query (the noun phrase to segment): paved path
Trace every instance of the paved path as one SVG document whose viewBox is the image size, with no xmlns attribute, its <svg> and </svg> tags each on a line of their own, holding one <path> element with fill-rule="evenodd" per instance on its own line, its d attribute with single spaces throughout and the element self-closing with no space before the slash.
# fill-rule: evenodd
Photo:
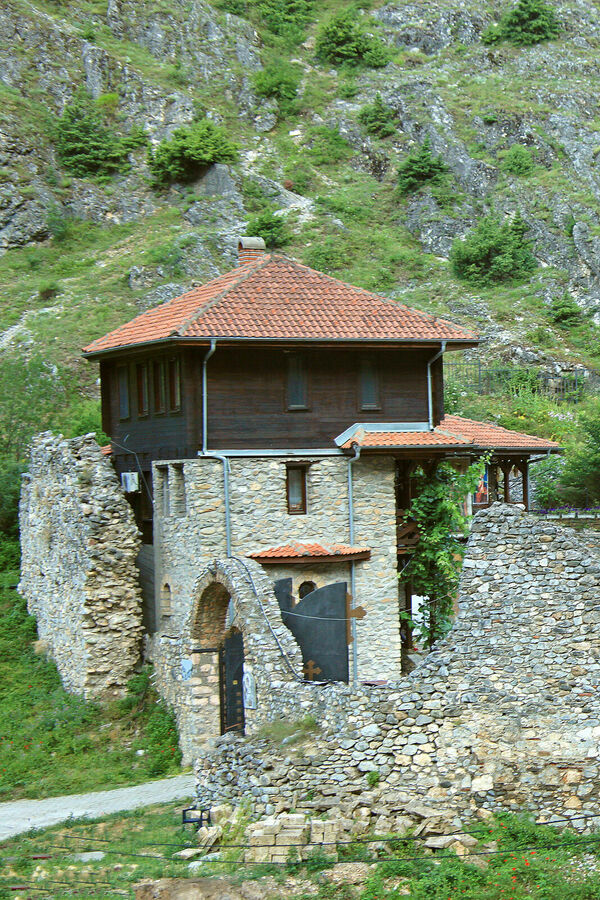
<svg viewBox="0 0 600 900">
<path fill-rule="evenodd" d="M 72 818 L 97 818 L 120 811 L 130 810 L 163 802 L 191 799 L 194 795 L 195 779 L 192 774 L 177 776 L 134 786 L 90 793 L 64 796 L 38 800 L 23 800 L 5 803 L 0 803 L 0 841 L 25 832 L 33 828 L 43 828 L 58 824 Z"/>
</svg>

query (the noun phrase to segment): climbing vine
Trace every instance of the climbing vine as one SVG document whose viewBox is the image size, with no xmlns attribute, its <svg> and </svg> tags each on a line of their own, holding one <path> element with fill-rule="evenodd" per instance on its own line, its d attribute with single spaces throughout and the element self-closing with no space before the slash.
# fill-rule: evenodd
<svg viewBox="0 0 600 900">
<path fill-rule="evenodd" d="M 403 580 L 410 579 L 413 592 L 428 599 L 423 606 L 423 620 L 419 630 L 429 648 L 446 634 L 451 626 L 454 601 L 458 587 L 464 549 L 461 539 L 468 531 L 468 520 L 464 507 L 465 498 L 475 490 L 485 470 L 489 457 L 483 457 L 461 473 L 448 463 L 442 463 L 432 474 L 420 469 L 414 475 L 414 498 L 406 515 L 406 521 L 415 521 L 420 537 L 410 562 L 402 574 Z M 406 613 L 410 625 L 414 624 Z"/>
</svg>

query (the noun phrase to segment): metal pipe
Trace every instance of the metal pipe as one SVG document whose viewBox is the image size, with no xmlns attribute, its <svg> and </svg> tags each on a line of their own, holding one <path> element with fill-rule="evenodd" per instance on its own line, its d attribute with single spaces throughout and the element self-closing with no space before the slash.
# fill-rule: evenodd
<svg viewBox="0 0 600 900">
<path fill-rule="evenodd" d="M 429 430 L 432 431 L 434 427 L 433 424 L 433 403 L 432 384 L 431 367 L 434 362 L 444 354 L 446 347 L 447 341 L 443 340 L 441 343 L 441 348 L 427 363 L 427 380 L 428 402 L 428 416 Z"/>
<path fill-rule="evenodd" d="M 222 462 L 223 468 L 224 496 L 225 502 L 225 525 L 226 547 L 226 556 L 231 558 L 231 533 L 230 510 L 229 477 L 229 472 L 230 466 L 228 457 L 212 452 L 207 453 L 203 452 L 199 452 L 198 457 L 216 459 Z"/>
<path fill-rule="evenodd" d="M 208 419 L 207 404 L 207 365 L 208 361 L 215 351 L 216 347 L 216 339 L 212 337 L 209 349 L 203 360 L 202 369 L 202 453 L 205 454 L 207 449 L 207 423 Z"/>
<path fill-rule="evenodd" d="M 355 537 L 354 520 L 353 487 L 353 480 L 352 465 L 360 458 L 361 448 L 356 442 L 352 447 L 354 451 L 354 456 L 348 459 L 348 494 L 349 516 L 349 529 L 350 545 L 354 546 Z M 356 618 L 352 616 L 351 621 L 352 647 L 352 675 L 353 685 L 356 690 L 358 679 L 358 658 L 357 635 L 357 627 Z M 355 562 L 351 560 L 351 592 L 353 608 L 357 606 L 355 594 L 356 590 L 355 569 Z"/>
</svg>

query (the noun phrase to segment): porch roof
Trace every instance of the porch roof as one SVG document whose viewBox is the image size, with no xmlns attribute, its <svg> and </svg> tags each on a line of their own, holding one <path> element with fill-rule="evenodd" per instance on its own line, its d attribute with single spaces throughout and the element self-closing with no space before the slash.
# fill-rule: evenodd
<svg viewBox="0 0 600 900">
<path fill-rule="evenodd" d="M 263 564 L 271 564 L 313 562 L 350 561 L 370 558 L 371 550 L 367 547 L 357 547 L 336 543 L 313 542 L 307 543 L 292 541 L 287 544 L 250 553 L 247 555 Z"/>
</svg>

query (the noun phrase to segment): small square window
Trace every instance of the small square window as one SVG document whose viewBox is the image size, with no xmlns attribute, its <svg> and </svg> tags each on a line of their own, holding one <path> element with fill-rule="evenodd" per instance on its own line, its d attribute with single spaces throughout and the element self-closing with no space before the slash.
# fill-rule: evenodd
<svg viewBox="0 0 600 900">
<path fill-rule="evenodd" d="M 307 514 L 307 466 L 287 465 L 286 471 L 287 508 L 289 514 Z"/>
</svg>

